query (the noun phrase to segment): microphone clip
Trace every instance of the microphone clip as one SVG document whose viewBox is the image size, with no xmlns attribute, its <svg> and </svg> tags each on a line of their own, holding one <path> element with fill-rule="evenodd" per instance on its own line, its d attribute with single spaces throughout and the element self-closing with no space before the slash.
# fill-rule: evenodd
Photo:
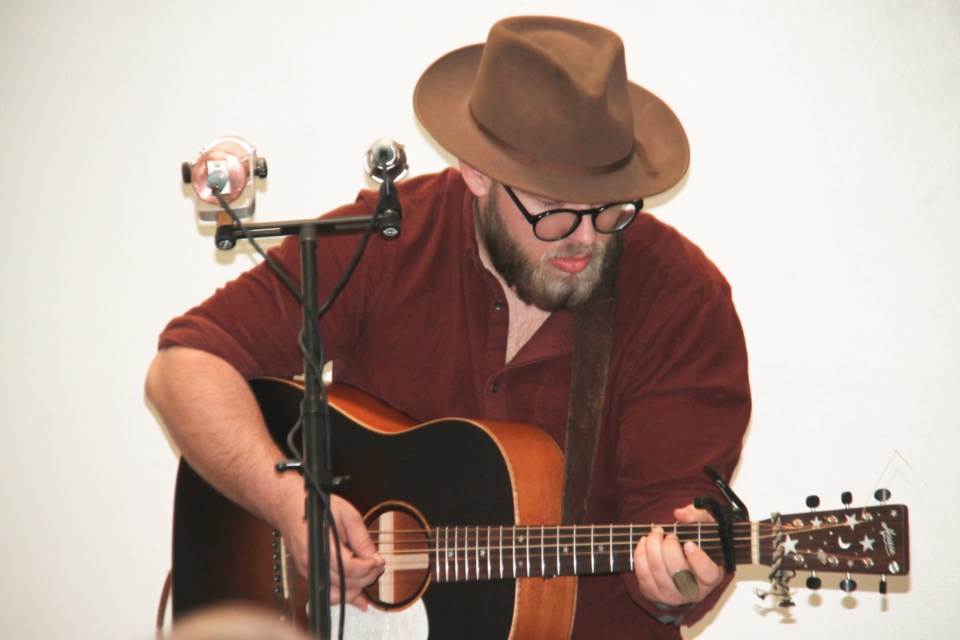
<svg viewBox="0 0 960 640">
<path fill-rule="evenodd" d="M 400 203 L 394 183 L 403 178 L 408 169 L 404 145 L 388 138 L 380 138 L 372 143 L 364 158 L 364 167 L 367 174 L 374 180 L 381 183 L 378 202 L 374 215 L 381 235 L 384 239 L 394 239 L 400 235 L 402 213 Z"/>
<path fill-rule="evenodd" d="M 377 220 L 380 234 L 384 239 L 394 239 L 399 236 L 401 229 L 401 206 L 396 189 L 391 178 L 387 177 L 381 185 L 379 192 L 379 199 L 374 215 Z"/>
</svg>

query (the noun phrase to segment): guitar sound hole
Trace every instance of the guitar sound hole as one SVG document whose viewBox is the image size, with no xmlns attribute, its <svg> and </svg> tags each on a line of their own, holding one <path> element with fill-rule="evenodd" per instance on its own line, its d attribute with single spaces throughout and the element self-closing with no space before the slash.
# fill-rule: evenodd
<svg viewBox="0 0 960 640">
<path fill-rule="evenodd" d="M 365 520 L 372 539 L 380 554 L 386 561 L 384 572 L 376 583 L 366 589 L 365 593 L 374 605 L 387 610 L 396 610 L 406 608 L 418 599 L 427 587 L 430 575 L 430 551 L 428 526 L 421 514 L 407 504 L 391 502 L 382 504 L 368 514 Z"/>
</svg>

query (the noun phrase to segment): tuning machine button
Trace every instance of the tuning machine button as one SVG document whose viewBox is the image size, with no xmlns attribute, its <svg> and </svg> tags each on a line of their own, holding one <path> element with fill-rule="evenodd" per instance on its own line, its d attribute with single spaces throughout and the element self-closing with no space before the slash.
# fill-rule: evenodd
<svg viewBox="0 0 960 640">
<path fill-rule="evenodd" d="M 888 489 L 884 488 L 879 488 L 874 494 L 875 499 L 879 501 L 881 504 L 885 504 L 890 499 L 892 494 Z"/>
<path fill-rule="evenodd" d="M 886 575 L 881 575 L 879 586 L 879 593 L 884 595 L 887 594 L 887 584 Z"/>
<path fill-rule="evenodd" d="M 819 590 L 822 585 L 822 580 L 818 577 L 817 577 L 815 572 L 807 579 L 806 584 L 807 588 L 811 590 Z"/>
<path fill-rule="evenodd" d="M 841 500 L 844 505 L 848 507 L 852 504 L 853 500 L 852 493 L 848 491 L 846 491 L 841 494 Z"/>
<path fill-rule="evenodd" d="M 850 574 L 847 574 L 847 577 L 838 584 L 841 590 L 847 593 L 851 593 L 855 591 L 857 587 L 857 583 L 850 576 Z"/>
<path fill-rule="evenodd" d="M 820 504 L 820 500 L 818 496 L 814 495 L 811 495 L 806 498 L 806 506 L 811 509 L 816 509 Z"/>
</svg>

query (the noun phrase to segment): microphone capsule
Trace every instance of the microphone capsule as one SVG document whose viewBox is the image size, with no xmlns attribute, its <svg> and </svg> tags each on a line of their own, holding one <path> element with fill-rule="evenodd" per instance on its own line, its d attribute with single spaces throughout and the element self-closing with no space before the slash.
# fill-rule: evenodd
<svg viewBox="0 0 960 640">
<path fill-rule="evenodd" d="M 364 170 L 374 181 L 382 183 L 387 175 L 394 181 L 400 180 L 406 174 L 408 167 L 405 149 L 403 145 L 389 138 L 380 138 L 373 142 L 364 156 Z"/>
</svg>

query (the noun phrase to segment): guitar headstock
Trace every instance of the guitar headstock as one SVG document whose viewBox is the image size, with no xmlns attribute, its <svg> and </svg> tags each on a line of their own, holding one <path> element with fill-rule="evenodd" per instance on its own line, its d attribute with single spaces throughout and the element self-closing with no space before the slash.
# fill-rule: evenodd
<svg viewBox="0 0 960 640">
<path fill-rule="evenodd" d="M 760 562 L 772 566 L 781 555 L 784 570 L 885 575 L 905 575 L 909 572 L 908 511 L 906 506 L 881 504 L 873 507 L 852 508 L 779 515 L 779 524 L 773 519 L 760 521 Z"/>
</svg>

